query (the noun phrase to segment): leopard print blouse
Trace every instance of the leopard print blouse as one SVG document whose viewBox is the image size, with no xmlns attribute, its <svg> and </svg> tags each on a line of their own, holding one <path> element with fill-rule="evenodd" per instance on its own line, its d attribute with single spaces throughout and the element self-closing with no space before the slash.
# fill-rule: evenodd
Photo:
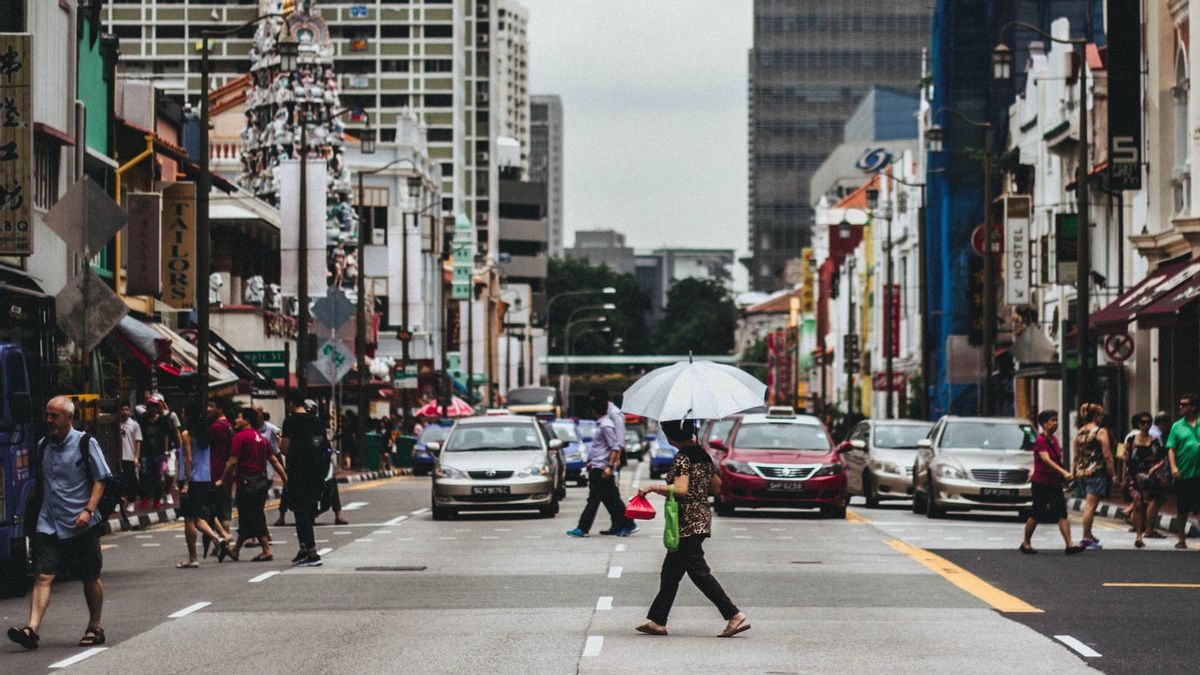
<svg viewBox="0 0 1200 675">
<path fill-rule="evenodd" d="M 667 484 L 673 483 L 676 477 L 685 475 L 689 476 L 688 491 L 684 496 L 675 495 L 679 504 L 679 526 L 681 538 L 699 535 L 711 535 L 711 514 L 708 498 L 709 487 L 715 474 L 715 467 L 711 462 L 693 461 L 681 450 L 676 456 L 666 476 Z"/>
</svg>

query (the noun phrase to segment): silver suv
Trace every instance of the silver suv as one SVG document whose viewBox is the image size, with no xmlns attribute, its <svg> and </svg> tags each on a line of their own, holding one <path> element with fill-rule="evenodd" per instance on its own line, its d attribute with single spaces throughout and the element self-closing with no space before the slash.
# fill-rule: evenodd
<svg viewBox="0 0 1200 675">
<path fill-rule="evenodd" d="M 913 472 L 913 513 L 924 513 L 931 518 L 940 517 L 950 510 L 992 510 L 1024 512 L 1032 507 L 1032 489 L 1030 480 L 1033 468 L 1033 445 L 1036 435 L 1033 427 L 1027 420 L 1016 418 L 960 417 L 947 416 L 938 421 L 928 438 L 920 441 Z"/>
</svg>

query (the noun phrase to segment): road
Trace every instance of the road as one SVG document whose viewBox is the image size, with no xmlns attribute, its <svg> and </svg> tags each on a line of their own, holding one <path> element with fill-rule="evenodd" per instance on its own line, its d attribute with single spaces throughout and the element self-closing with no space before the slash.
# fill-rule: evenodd
<svg viewBox="0 0 1200 675">
<path fill-rule="evenodd" d="M 427 478 L 402 477 L 342 488 L 352 526 L 319 526 L 318 544 L 327 549 L 323 568 L 288 568 L 295 549 L 294 530 L 281 530 L 275 563 L 203 563 L 199 570 L 175 570 L 184 553 L 179 526 L 106 537 L 105 561 L 107 650 L 90 652 L 74 646 L 87 622 L 78 583 L 59 584 L 42 632 L 42 649 L 29 653 L 6 643 L 0 650 L 5 672 L 35 672 L 87 655 L 67 667 L 87 673 L 193 673 L 218 668 L 226 672 L 625 673 L 687 668 L 699 672 L 870 672 L 921 669 L 928 672 L 1129 672 L 1146 658 L 1162 658 L 1172 616 L 1194 615 L 1194 590 L 1109 588 L 1102 581 L 1200 582 L 1192 557 L 1156 540 L 1146 552 L 1115 544 L 1131 537 L 1116 529 L 1096 530 L 1108 549 L 1069 559 L 1054 551 L 1056 533 L 1040 530 L 1035 543 L 1044 553 L 1025 557 L 1016 551 L 1020 527 L 1011 517 L 971 516 L 929 522 L 899 505 L 875 510 L 856 505 L 847 521 L 824 520 L 808 512 L 748 512 L 714 520 L 714 536 L 706 545 L 710 565 L 735 602 L 748 613 L 754 629 L 730 641 L 714 638 L 725 622 L 686 579 L 669 623 L 670 638 L 635 634 L 656 589 L 662 557 L 661 520 L 648 522 L 631 538 L 568 538 L 587 491 L 572 487 L 559 516 L 550 520 L 522 514 L 467 515 L 447 523 L 431 521 Z M 23 626 L 28 600 L 0 600 L 0 622 Z M 1200 648 L 1180 642 L 1181 661 L 1155 661 L 1169 671 L 1194 663 Z M 1069 635 L 1102 656 L 1086 658 L 1055 635 Z M 632 466 L 623 473 L 623 494 L 628 496 L 640 473 Z M 1156 627 L 1141 638 L 1128 629 L 1140 619 Z M 1134 567 L 1136 554 L 1153 564 Z M 593 531 L 609 525 L 603 513 Z"/>
</svg>

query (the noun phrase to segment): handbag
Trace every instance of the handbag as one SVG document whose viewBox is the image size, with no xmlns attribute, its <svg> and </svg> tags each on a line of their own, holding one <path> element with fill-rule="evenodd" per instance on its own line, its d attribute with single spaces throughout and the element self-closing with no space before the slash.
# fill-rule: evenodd
<svg viewBox="0 0 1200 675">
<path fill-rule="evenodd" d="M 664 509 L 664 519 L 665 523 L 663 535 L 663 540 L 665 548 L 669 551 L 673 552 L 678 549 L 680 537 L 679 530 L 679 519 L 678 504 L 674 497 L 674 488 L 672 484 L 669 488 L 668 497 Z"/>
<path fill-rule="evenodd" d="M 635 494 L 630 500 L 625 510 L 625 517 L 631 519 L 637 519 L 650 520 L 654 518 L 656 514 L 655 510 L 645 497 L 640 494 Z"/>
<path fill-rule="evenodd" d="M 245 490 L 250 493 L 263 492 L 267 491 L 270 486 L 270 481 L 265 472 L 256 474 L 244 475 L 239 474 L 239 489 Z"/>
</svg>

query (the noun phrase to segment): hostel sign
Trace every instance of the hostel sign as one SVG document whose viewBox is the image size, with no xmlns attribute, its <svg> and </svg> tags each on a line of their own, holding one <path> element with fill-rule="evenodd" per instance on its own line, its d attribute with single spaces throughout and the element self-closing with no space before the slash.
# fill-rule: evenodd
<svg viewBox="0 0 1200 675">
<path fill-rule="evenodd" d="M 1031 207 L 1030 198 L 1026 196 L 1013 195 L 1005 198 L 1005 223 L 1004 227 L 1005 241 L 1004 251 L 1005 255 L 1005 302 L 1010 305 L 1030 305 L 1029 250 L 1029 234 L 1031 218 Z"/>
<path fill-rule="evenodd" d="M 196 255 L 196 192 L 194 183 L 186 182 L 168 183 L 162 186 L 162 301 L 177 309 L 189 309 L 194 308 L 197 282 Z"/>
<path fill-rule="evenodd" d="M 17 34 L 0 34 L 0 255 L 29 256 L 33 253 L 32 240 L 32 81 L 31 34 Z"/>
</svg>

